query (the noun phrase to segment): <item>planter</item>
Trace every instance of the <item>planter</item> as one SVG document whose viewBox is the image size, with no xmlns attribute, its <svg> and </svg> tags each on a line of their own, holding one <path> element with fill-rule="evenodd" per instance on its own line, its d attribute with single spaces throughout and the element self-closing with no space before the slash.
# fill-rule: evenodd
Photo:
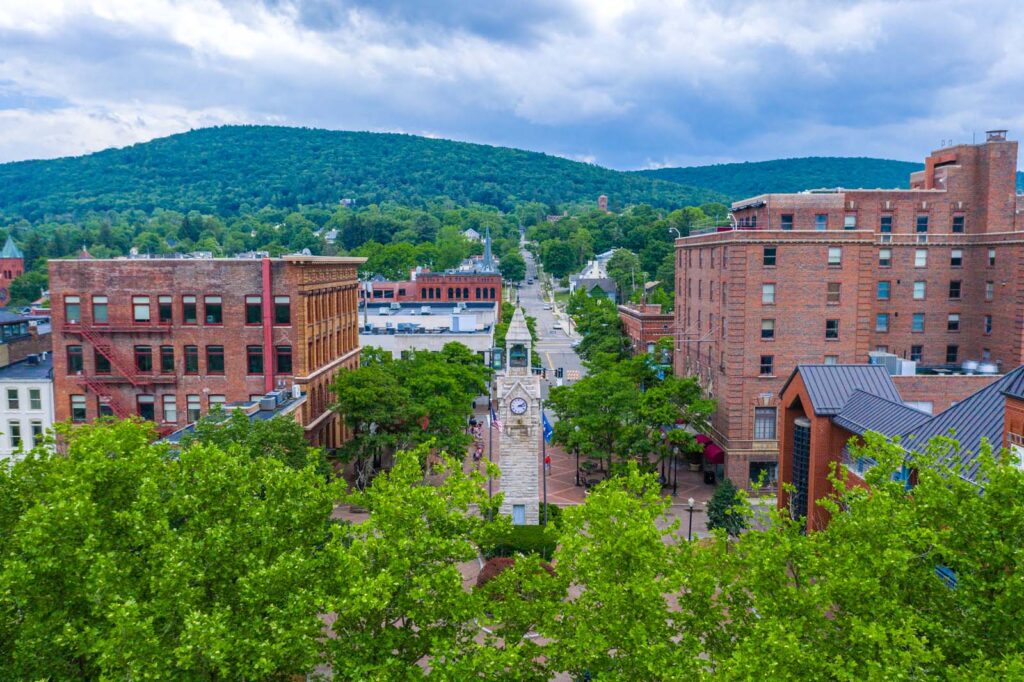
<svg viewBox="0 0 1024 682">
<path fill-rule="evenodd" d="M 700 463 L 690 462 L 688 466 L 689 471 L 694 472 L 699 472 L 702 466 Z"/>
</svg>

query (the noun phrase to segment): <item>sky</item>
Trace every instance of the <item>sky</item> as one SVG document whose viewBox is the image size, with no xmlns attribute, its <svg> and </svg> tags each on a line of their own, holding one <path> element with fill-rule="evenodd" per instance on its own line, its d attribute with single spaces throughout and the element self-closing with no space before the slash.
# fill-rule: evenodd
<svg viewBox="0 0 1024 682">
<path fill-rule="evenodd" d="M 1024 137 L 1024 9 L 1017 0 L 748 0 L 227 0 L 0 0 L 0 161 L 76 155 L 211 125 L 252 123 L 408 133 L 535 150 L 623 170 L 803 156 L 869 156 L 918 161 L 945 141 L 968 142 L 988 129 L 1008 128 L 1012 139 Z"/>
</svg>

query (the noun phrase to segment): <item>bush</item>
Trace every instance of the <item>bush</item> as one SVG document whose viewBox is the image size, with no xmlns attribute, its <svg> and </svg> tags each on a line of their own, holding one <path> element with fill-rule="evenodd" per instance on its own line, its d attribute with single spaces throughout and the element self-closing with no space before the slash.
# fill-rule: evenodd
<svg viewBox="0 0 1024 682">
<path fill-rule="evenodd" d="M 533 526 L 519 525 L 512 526 L 509 532 L 502 537 L 496 538 L 493 545 L 484 549 L 484 559 L 490 559 L 496 557 L 513 557 L 519 554 L 536 554 L 546 560 L 551 560 L 556 544 L 552 534 L 547 531 L 543 526 Z"/>
<path fill-rule="evenodd" d="M 555 505 L 548 502 L 548 525 L 557 529 L 561 527 L 561 523 L 562 509 Z M 544 504 L 542 501 L 539 505 L 539 514 L 538 518 L 543 522 L 544 516 Z"/>
</svg>

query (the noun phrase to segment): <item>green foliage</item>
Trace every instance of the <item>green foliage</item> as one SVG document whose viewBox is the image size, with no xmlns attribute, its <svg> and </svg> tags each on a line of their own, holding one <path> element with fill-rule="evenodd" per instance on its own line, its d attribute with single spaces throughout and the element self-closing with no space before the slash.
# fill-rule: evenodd
<svg viewBox="0 0 1024 682">
<path fill-rule="evenodd" d="M 526 262 L 518 252 L 511 252 L 501 257 L 499 266 L 502 275 L 505 280 L 513 283 L 522 281 L 525 277 L 526 273 Z"/>
<path fill-rule="evenodd" d="M 586 361 L 593 362 L 625 359 L 628 355 L 629 341 L 624 332 L 622 323 L 616 304 L 603 295 L 596 293 L 592 295 L 581 289 L 572 296 L 566 310 L 572 317 L 578 333 L 583 337 L 576 350 L 577 354 Z"/>
<path fill-rule="evenodd" d="M 513 557 L 517 555 L 536 555 L 550 562 L 555 549 L 556 538 L 552 531 L 553 527 L 549 519 L 549 528 L 541 525 L 520 525 L 510 526 L 505 533 L 493 537 L 490 545 L 486 546 L 483 553 L 485 558 L 500 557 Z"/>
<path fill-rule="evenodd" d="M 735 537 L 739 535 L 747 526 L 747 519 L 744 514 L 745 506 L 745 492 L 737 488 L 727 476 L 719 483 L 707 505 L 707 526 L 708 530 L 722 529 L 729 535 Z"/>
<path fill-rule="evenodd" d="M 612 255 L 607 264 L 608 275 L 615 281 L 623 300 L 630 300 L 632 296 L 638 289 L 642 292 L 646 274 L 642 269 L 639 258 L 634 254 L 626 249 L 617 249 Z"/>
</svg>

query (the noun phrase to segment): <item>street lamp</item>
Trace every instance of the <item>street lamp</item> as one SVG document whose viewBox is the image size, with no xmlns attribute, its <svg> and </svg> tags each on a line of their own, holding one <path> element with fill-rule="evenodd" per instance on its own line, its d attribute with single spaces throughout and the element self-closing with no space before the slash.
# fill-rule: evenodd
<svg viewBox="0 0 1024 682">
<path fill-rule="evenodd" d="M 688 533 L 688 541 L 692 540 L 692 522 L 695 500 L 691 496 L 688 500 L 688 510 L 689 514 Z"/>
<path fill-rule="evenodd" d="M 679 230 L 677 228 L 673 227 L 669 227 L 667 231 L 674 232 L 675 232 L 677 238 L 681 238 L 681 234 Z"/>
<path fill-rule="evenodd" d="M 576 465 L 576 480 L 575 484 L 577 487 L 581 486 L 580 473 L 578 435 L 580 428 L 577 424 L 574 429 L 577 434 L 577 438 L 575 439 L 574 446 Z"/>
</svg>

